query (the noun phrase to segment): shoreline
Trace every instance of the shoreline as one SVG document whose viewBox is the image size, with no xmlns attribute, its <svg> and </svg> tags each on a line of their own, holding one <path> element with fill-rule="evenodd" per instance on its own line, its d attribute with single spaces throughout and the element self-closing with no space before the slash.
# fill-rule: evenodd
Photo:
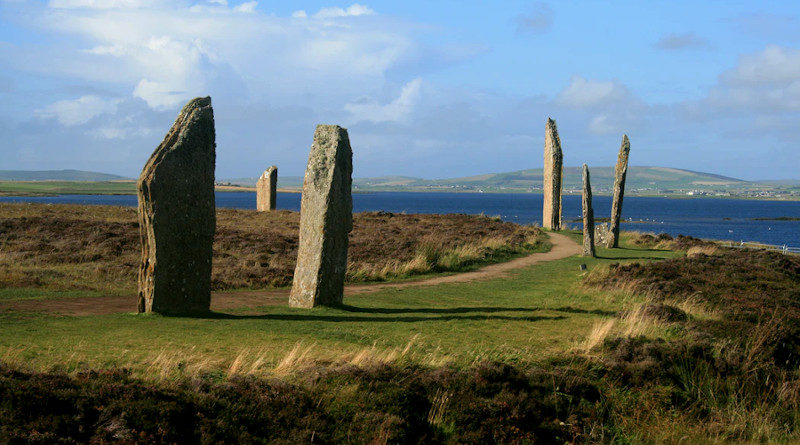
<svg viewBox="0 0 800 445">
<path fill-rule="evenodd" d="M 0 198 L 36 198 L 81 195 L 90 196 L 125 196 L 136 195 L 136 191 L 107 191 L 76 190 L 52 192 L 30 192 L 26 191 L 14 192 L 0 191 Z M 718 200 L 723 199 L 749 201 L 787 202 L 800 202 L 800 196 L 794 197 L 756 197 L 734 196 L 688 196 L 680 194 L 670 194 L 666 195 L 627 193 L 625 197 L 640 198 L 657 198 L 681 200 L 689 200 L 698 199 L 705 200 L 714 199 Z M 433 193 L 452 194 L 501 195 L 505 194 L 522 195 L 541 195 L 541 192 L 513 191 L 456 191 L 434 190 L 387 190 L 353 189 L 352 194 L 381 193 L 404 193 L 427 194 Z M 214 191 L 226 193 L 253 193 L 257 190 L 253 187 L 217 186 Z M 283 193 L 292 193 L 297 194 L 302 193 L 301 188 L 280 188 L 276 191 Z M 610 197 L 611 193 L 594 193 L 594 196 Z M 580 194 L 568 192 L 561 195 L 565 196 L 580 196 Z"/>
</svg>

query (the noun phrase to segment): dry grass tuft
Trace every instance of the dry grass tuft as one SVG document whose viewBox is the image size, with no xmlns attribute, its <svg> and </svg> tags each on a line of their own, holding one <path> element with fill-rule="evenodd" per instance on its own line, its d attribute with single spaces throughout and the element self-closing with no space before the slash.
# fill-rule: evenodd
<svg viewBox="0 0 800 445">
<path fill-rule="evenodd" d="M 314 343 L 305 347 L 299 341 L 284 357 L 273 370 L 274 373 L 278 375 L 287 375 L 310 366 L 313 362 L 312 355 L 312 351 L 315 347 Z"/>
<path fill-rule="evenodd" d="M 669 234 L 663 233 L 656 235 L 649 233 L 631 232 L 627 232 L 632 243 L 639 246 L 660 249 L 686 251 L 693 247 L 714 246 L 714 243 L 690 236 L 680 235 L 673 237 Z"/>
<path fill-rule="evenodd" d="M 585 354 L 589 354 L 594 349 L 604 343 L 611 333 L 617 322 L 617 319 L 610 319 L 596 322 L 594 326 L 580 348 Z"/>
<path fill-rule="evenodd" d="M 430 425 L 437 426 L 442 425 L 446 409 L 452 395 L 452 392 L 438 388 L 432 402 L 430 410 L 427 417 L 427 420 Z"/>
<path fill-rule="evenodd" d="M 679 318 L 681 313 L 684 318 L 679 320 L 685 320 L 685 314 L 679 309 L 664 305 L 658 304 L 645 303 L 638 304 L 631 310 L 623 312 L 619 317 L 596 322 L 591 331 L 577 349 L 587 355 L 591 355 L 592 351 L 604 344 L 607 338 L 634 338 L 643 336 L 649 338 L 660 338 L 664 337 L 666 327 L 676 320 L 670 317 Z"/>
<path fill-rule="evenodd" d="M 693 257 L 701 255 L 708 255 L 708 256 L 717 254 L 718 250 L 719 250 L 717 246 L 711 245 L 704 246 L 694 246 L 689 248 L 686 253 L 687 257 Z"/>
</svg>

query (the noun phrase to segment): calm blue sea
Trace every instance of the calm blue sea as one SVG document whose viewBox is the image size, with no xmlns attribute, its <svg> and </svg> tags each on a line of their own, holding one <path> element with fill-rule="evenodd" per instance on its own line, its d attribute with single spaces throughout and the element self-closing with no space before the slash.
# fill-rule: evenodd
<svg viewBox="0 0 800 445">
<path fill-rule="evenodd" d="M 755 241 L 773 244 L 800 247 L 800 221 L 754 221 L 759 217 L 789 217 L 800 218 L 800 202 L 766 201 L 700 198 L 683 199 L 648 197 L 626 197 L 624 203 L 623 218 L 633 220 L 622 225 L 623 229 L 657 233 L 665 232 L 674 236 L 680 234 L 706 238 L 739 241 Z M 500 216 L 503 220 L 526 224 L 531 223 L 541 224 L 542 194 L 421 193 L 399 192 L 381 192 L 377 193 L 357 193 L 353 195 L 354 212 L 378 210 L 413 213 L 462 213 Z M 136 195 L 64 195 L 53 197 L 0 197 L 0 202 L 33 202 L 136 206 Z M 216 192 L 217 207 L 247 209 L 255 209 L 255 192 Z M 580 218 L 581 196 L 564 196 L 564 221 Z M 300 193 L 278 193 L 278 205 L 279 209 L 300 210 Z M 596 217 L 606 217 L 610 215 L 611 197 L 595 196 L 594 203 Z M 579 228 L 577 223 L 567 224 Z"/>
</svg>

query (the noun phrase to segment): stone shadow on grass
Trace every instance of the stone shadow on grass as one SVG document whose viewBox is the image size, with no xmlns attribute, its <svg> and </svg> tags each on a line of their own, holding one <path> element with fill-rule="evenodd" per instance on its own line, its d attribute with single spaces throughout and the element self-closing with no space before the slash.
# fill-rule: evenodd
<svg viewBox="0 0 800 445">
<path fill-rule="evenodd" d="M 541 308 L 507 307 L 461 307 L 439 308 L 428 308 L 424 307 L 414 308 L 392 308 L 370 307 L 361 307 L 349 305 L 343 305 L 338 308 L 348 312 L 361 313 L 390 314 L 422 313 L 424 314 L 462 314 L 476 312 L 492 313 L 501 312 L 532 312 L 541 310 Z"/>
<path fill-rule="evenodd" d="M 336 308 L 354 314 L 384 314 L 388 316 L 380 316 L 336 314 L 315 314 L 312 309 L 305 313 L 281 314 L 233 314 L 214 311 L 199 313 L 169 314 L 165 316 L 178 317 L 213 319 L 246 319 L 296 321 L 364 322 L 421 322 L 463 320 L 469 321 L 482 320 L 525 321 L 560 320 L 567 318 L 563 315 L 550 316 L 546 315 L 494 315 L 504 312 L 531 313 L 541 311 L 549 311 L 570 314 L 583 314 L 605 316 L 616 316 L 617 312 L 598 309 L 589 310 L 567 306 L 552 308 L 528 307 L 486 307 L 418 308 L 399 308 L 361 307 L 349 305 L 341 305 Z M 417 315 L 402 316 L 406 314 L 432 314 L 431 316 Z"/>
<path fill-rule="evenodd" d="M 533 312 L 546 310 L 558 312 L 614 316 L 618 312 L 611 311 L 579 309 L 568 306 L 557 308 L 519 307 L 463 307 L 441 308 L 391 308 L 369 307 L 360 307 L 348 305 L 343 305 L 339 308 L 348 312 L 362 313 L 393 314 L 419 313 L 428 314 L 461 314 L 477 312 L 489 313 L 506 312 Z"/>
<path fill-rule="evenodd" d="M 636 257 L 638 256 L 622 257 L 606 256 L 596 255 L 595 259 L 614 260 L 657 260 L 660 258 L 656 258 L 644 256 Z"/>
<path fill-rule="evenodd" d="M 311 313 L 279 314 L 245 315 L 241 315 L 216 312 L 176 315 L 172 314 L 168 316 L 192 318 L 236 320 L 269 320 L 292 321 L 317 321 L 340 322 L 393 322 L 404 323 L 427 322 L 437 322 L 458 320 L 473 321 L 498 320 L 507 321 L 525 321 L 532 322 L 548 320 L 560 320 L 568 318 L 562 315 L 552 316 L 514 316 L 492 315 L 463 315 L 421 316 L 388 316 L 384 317 L 366 316 L 339 315 L 333 314 L 319 315 Z"/>
<path fill-rule="evenodd" d="M 615 248 L 612 250 L 623 251 L 628 251 L 649 252 L 669 252 L 672 250 L 668 249 L 662 249 L 642 247 L 617 247 L 619 248 Z"/>
<path fill-rule="evenodd" d="M 548 308 L 548 310 L 559 312 L 578 314 L 587 314 L 605 316 L 616 316 L 620 313 L 617 311 L 610 311 L 598 309 L 590 310 L 582 309 L 578 308 L 574 308 L 570 306 L 565 306 L 558 308 Z"/>
</svg>

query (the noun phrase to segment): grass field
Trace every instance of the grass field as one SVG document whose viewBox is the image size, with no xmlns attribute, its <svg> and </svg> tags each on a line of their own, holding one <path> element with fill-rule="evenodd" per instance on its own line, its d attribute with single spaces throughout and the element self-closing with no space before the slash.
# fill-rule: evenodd
<svg viewBox="0 0 800 445">
<path fill-rule="evenodd" d="M 675 252 L 633 248 L 600 251 L 601 258 L 591 260 L 575 257 L 514 271 L 511 278 L 471 283 L 380 291 L 347 297 L 343 309 L 320 308 L 310 311 L 285 307 L 261 307 L 201 318 L 175 318 L 129 314 L 89 317 L 57 317 L 33 314 L 5 313 L 0 331 L 0 359 L 44 370 L 57 365 L 73 369 L 116 366 L 132 367 L 146 375 L 154 364 L 184 362 L 189 368 L 206 366 L 227 369 L 237 360 L 259 364 L 259 372 L 269 373 L 297 346 L 310 358 L 336 361 L 364 353 L 385 356 L 404 350 L 410 360 L 428 364 L 454 363 L 462 366 L 485 360 L 498 360 L 514 363 L 530 363 L 546 359 L 580 344 L 596 321 L 612 316 L 624 307 L 635 302 L 583 290 L 579 285 L 581 278 L 580 264 L 585 263 L 592 267 L 621 260 L 665 258 L 679 255 Z"/>
</svg>

